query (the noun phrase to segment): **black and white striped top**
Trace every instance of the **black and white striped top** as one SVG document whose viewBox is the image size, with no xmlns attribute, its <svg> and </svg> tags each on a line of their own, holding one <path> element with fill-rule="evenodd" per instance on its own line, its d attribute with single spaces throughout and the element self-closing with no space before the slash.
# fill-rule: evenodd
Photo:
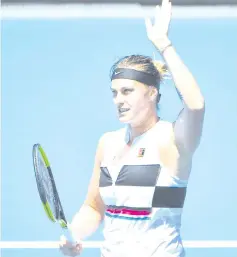
<svg viewBox="0 0 237 257">
<path fill-rule="evenodd" d="M 187 181 L 181 180 L 173 176 L 161 161 L 159 154 L 158 148 L 166 145 L 170 138 L 171 123 L 163 121 L 159 121 L 154 127 L 135 139 L 130 149 L 125 156 L 121 157 L 120 152 L 127 143 L 129 135 L 129 130 L 124 128 L 114 132 L 111 132 L 105 145 L 104 159 L 101 164 L 100 187 L 100 193 L 103 200 L 107 207 L 105 212 L 104 229 L 105 242 L 102 251 L 102 256 L 120 257 L 133 255 L 144 257 L 157 256 L 161 257 L 166 256 L 184 256 L 184 252 L 180 235 L 180 227 L 182 210 L 186 194 Z M 163 135 L 159 138 L 157 135 Z"/>
</svg>

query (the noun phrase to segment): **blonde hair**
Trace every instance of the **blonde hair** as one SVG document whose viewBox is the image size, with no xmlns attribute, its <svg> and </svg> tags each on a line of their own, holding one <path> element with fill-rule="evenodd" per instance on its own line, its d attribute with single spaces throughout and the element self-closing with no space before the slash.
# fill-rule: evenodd
<svg viewBox="0 0 237 257">
<path fill-rule="evenodd" d="M 153 63 L 160 75 L 160 80 L 162 83 L 165 79 L 170 78 L 170 74 L 167 66 L 164 62 L 156 60 L 153 60 Z"/>
<path fill-rule="evenodd" d="M 159 89 L 160 85 L 163 81 L 169 77 L 169 73 L 167 65 L 161 61 L 157 60 L 153 60 L 151 57 L 142 55 L 129 55 L 131 56 L 126 56 L 120 59 L 112 66 L 111 71 L 111 78 L 116 68 L 130 68 L 134 69 L 138 71 L 142 71 L 152 75 L 156 78 L 157 82 L 156 86 L 155 84 L 154 86 L 158 89 Z"/>
</svg>

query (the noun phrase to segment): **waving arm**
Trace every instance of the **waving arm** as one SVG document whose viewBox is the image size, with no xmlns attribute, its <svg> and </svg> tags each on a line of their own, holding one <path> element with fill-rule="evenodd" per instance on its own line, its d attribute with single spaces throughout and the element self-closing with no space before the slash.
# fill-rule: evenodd
<svg viewBox="0 0 237 257">
<path fill-rule="evenodd" d="M 197 82 L 192 74 L 177 53 L 171 41 L 169 40 L 168 35 L 169 26 L 171 18 L 171 2 L 168 0 L 162 0 L 162 7 L 156 6 L 155 24 L 153 25 L 149 19 L 146 19 L 146 25 L 148 37 L 161 54 L 173 79 L 175 86 L 183 101 L 183 109 L 180 114 L 174 125 L 174 130 L 176 143 L 179 149 L 187 154 L 193 155 L 192 154 L 198 146 L 200 141 L 203 125 L 205 109 L 205 101 Z"/>
</svg>

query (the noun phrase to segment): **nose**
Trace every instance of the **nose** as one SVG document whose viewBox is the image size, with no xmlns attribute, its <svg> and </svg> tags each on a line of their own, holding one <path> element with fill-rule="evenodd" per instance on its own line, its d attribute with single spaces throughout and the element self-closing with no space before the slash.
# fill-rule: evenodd
<svg viewBox="0 0 237 257">
<path fill-rule="evenodd" d="M 123 95 L 122 95 L 119 91 L 116 96 L 114 98 L 114 103 L 118 106 L 120 107 L 121 106 L 124 104 L 124 100 L 125 100 Z"/>
</svg>

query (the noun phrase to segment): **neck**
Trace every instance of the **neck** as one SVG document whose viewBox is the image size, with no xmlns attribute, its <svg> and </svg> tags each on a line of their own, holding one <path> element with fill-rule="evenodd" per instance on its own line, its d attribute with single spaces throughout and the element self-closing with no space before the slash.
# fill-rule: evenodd
<svg viewBox="0 0 237 257">
<path fill-rule="evenodd" d="M 159 117 L 157 115 L 153 115 L 151 116 L 141 123 L 136 125 L 132 124 L 129 125 L 130 131 L 130 143 L 132 143 L 135 138 L 141 135 L 146 132 L 154 126 L 159 121 Z"/>
</svg>

